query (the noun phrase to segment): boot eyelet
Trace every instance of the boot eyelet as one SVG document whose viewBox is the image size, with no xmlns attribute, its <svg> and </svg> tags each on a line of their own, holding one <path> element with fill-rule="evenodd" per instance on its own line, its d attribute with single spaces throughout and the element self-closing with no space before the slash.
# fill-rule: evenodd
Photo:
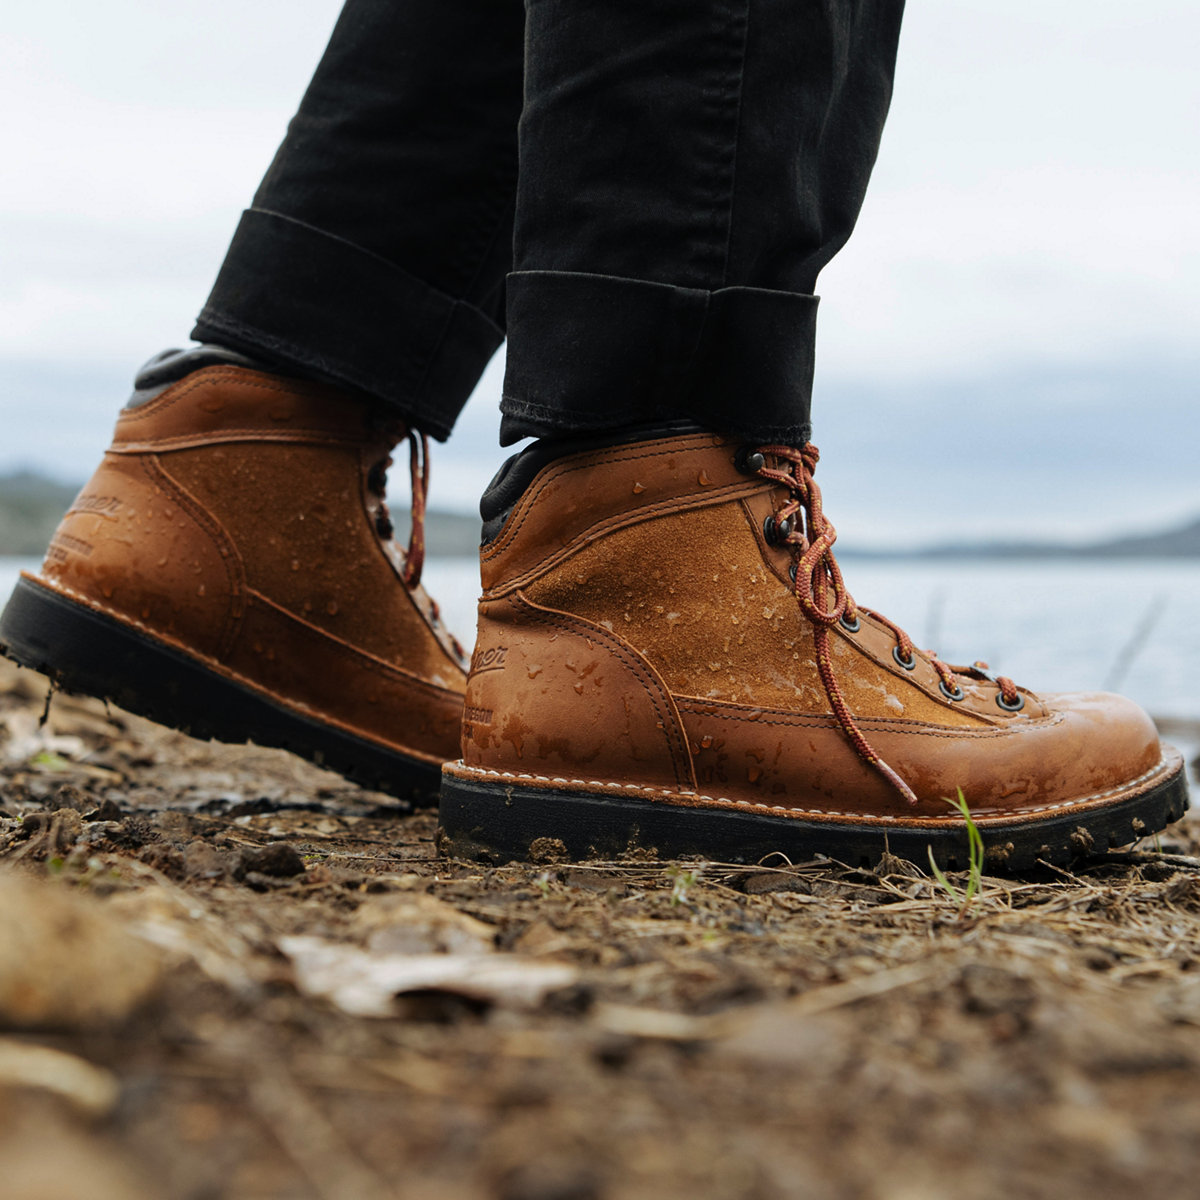
<svg viewBox="0 0 1200 1200">
<path fill-rule="evenodd" d="M 735 458 L 735 467 L 739 472 L 749 475 L 757 475 L 766 464 L 765 456 L 757 450 L 749 446 L 744 446 L 737 451 Z"/>
<path fill-rule="evenodd" d="M 908 658 L 903 657 L 900 651 L 899 645 L 893 647 L 892 654 L 894 659 L 900 667 L 908 671 L 914 670 L 916 665 L 916 659 L 915 655 Z"/>
<path fill-rule="evenodd" d="M 946 698 L 952 701 L 962 701 L 965 697 L 965 692 L 960 686 L 956 685 L 954 690 L 952 691 L 947 687 L 944 680 L 939 680 L 939 689 Z"/>
<path fill-rule="evenodd" d="M 764 538 L 769 545 L 782 545 L 792 533 L 794 526 L 793 518 L 789 517 L 779 521 L 773 515 L 766 518 L 763 525 Z"/>
<path fill-rule="evenodd" d="M 1025 706 L 1025 696 L 1018 692 L 1015 703 L 1010 703 L 1005 700 L 1003 693 L 998 693 L 996 697 L 996 703 L 1002 709 L 1008 712 L 1017 712 L 1022 710 Z"/>
<path fill-rule="evenodd" d="M 789 566 L 788 571 L 789 577 L 792 584 L 795 585 L 798 574 L 798 570 L 797 563 L 793 560 Z"/>
<path fill-rule="evenodd" d="M 861 628 L 861 622 L 856 615 L 852 623 L 843 613 L 839 621 L 842 628 L 851 633 L 857 633 Z"/>
</svg>

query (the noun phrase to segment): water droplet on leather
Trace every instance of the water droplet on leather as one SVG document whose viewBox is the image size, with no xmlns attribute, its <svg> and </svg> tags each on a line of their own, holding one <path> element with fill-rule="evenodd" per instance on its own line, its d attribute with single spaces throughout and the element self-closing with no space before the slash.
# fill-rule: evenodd
<svg viewBox="0 0 1200 1200">
<path fill-rule="evenodd" d="M 634 495 L 640 494 L 646 490 L 645 486 L 639 482 L 635 482 L 632 489 Z"/>
<path fill-rule="evenodd" d="M 701 469 L 698 476 L 698 483 L 702 486 L 711 486 L 713 481 L 709 476 L 706 470 Z"/>
<path fill-rule="evenodd" d="M 327 613 L 331 616 L 336 616 L 339 610 L 339 606 L 336 601 L 331 601 L 327 604 L 326 609 Z"/>
</svg>

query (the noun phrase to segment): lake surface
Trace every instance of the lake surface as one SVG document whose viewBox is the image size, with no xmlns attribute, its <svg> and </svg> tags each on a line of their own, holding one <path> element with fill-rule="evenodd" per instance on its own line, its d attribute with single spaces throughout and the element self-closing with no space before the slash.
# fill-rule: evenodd
<svg viewBox="0 0 1200 1200">
<path fill-rule="evenodd" d="M 1173 560 L 1076 561 L 1028 560 L 935 562 L 858 560 L 848 555 L 841 559 L 848 584 L 859 603 L 883 612 L 907 629 L 920 647 L 935 647 L 951 663 L 985 659 L 992 668 L 1035 690 L 1093 689 L 1111 685 L 1135 699 L 1156 716 L 1200 720 L 1200 562 Z M 426 565 L 426 585 L 439 602 L 450 626 L 468 646 L 473 639 L 479 568 L 473 559 L 433 559 Z M 35 562 L 0 558 L 0 598 L 6 598 L 21 567 L 37 567 Z"/>
</svg>

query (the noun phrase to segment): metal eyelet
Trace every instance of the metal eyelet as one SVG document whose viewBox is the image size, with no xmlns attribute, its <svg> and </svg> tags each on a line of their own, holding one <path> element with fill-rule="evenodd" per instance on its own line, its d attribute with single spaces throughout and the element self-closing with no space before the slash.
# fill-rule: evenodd
<svg viewBox="0 0 1200 1200">
<path fill-rule="evenodd" d="M 946 685 L 944 680 L 939 680 L 939 689 L 946 698 L 952 701 L 962 701 L 965 697 L 965 692 L 960 686 L 956 685 L 954 691 L 951 691 Z"/>
<path fill-rule="evenodd" d="M 1025 705 L 1025 696 L 1018 692 L 1015 703 L 1010 703 L 1005 700 L 1003 693 L 998 693 L 996 697 L 996 703 L 1002 709 L 1008 712 L 1017 712 L 1022 710 Z"/>
<path fill-rule="evenodd" d="M 788 517 L 779 522 L 773 515 L 766 518 L 763 525 L 764 539 L 771 545 L 779 545 L 784 543 L 791 534 L 794 528 L 793 518 Z"/>
<path fill-rule="evenodd" d="M 797 564 L 794 559 L 789 565 L 788 572 L 791 583 L 795 586 L 797 580 L 798 568 Z"/>
<path fill-rule="evenodd" d="M 851 633 L 857 633 L 861 628 L 861 622 L 856 615 L 852 624 L 843 613 L 839 620 L 842 628 Z"/>
<path fill-rule="evenodd" d="M 902 656 L 900 652 L 900 647 L 897 645 L 892 648 L 892 656 L 899 666 L 908 671 L 914 670 L 916 665 L 916 659 L 915 655 L 907 659 Z"/>
<path fill-rule="evenodd" d="M 742 446 L 735 455 L 735 467 L 739 472 L 749 475 L 757 475 L 766 464 L 765 456 L 757 450 L 750 446 Z"/>
</svg>

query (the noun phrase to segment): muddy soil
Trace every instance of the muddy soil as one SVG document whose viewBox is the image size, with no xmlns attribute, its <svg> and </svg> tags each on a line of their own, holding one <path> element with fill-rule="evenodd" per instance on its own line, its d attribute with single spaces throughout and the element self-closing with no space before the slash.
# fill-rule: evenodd
<svg viewBox="0 0 1200 1200">
<path fill-rule="evenodd" d="M 414 814 L 279 752 L 196 742 L 99 704 L 57 695 L 41 728 L 45 681 L 4 664 L 0 677 L 0 1193 L 9 1200 L 285 1200 L 648 1200 L 661 1197 L 928 1200 L 997 1197 L 1181 1197 L 1195 1194 L 1200 1152 L 1200 826 L 1185 821 L 1151 844 L 1030 879 L 988 878 L 968 911 L 920 871 L 893 859 L 868 872 L 828 863 L 734 867 L 696 861 L 550 862 L 493 869 L 437 856 L 435 815 Z"/>
</svg>

